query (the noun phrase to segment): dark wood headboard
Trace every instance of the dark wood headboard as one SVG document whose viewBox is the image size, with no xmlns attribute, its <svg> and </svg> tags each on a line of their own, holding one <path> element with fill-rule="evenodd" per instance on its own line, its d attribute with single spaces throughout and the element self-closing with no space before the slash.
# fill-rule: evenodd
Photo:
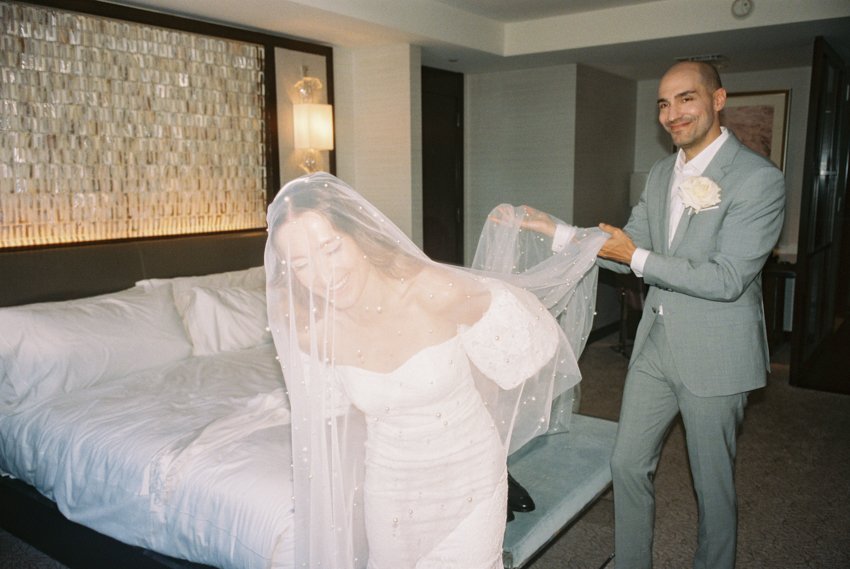
<svg viewBox="0 0 850 569">
<path fill-rule="evenodd" d="M 140 279 L 198 275 L 249 268 L 262 265 L 266 234 L 264 230 L 86 244 L 67 246 L 6 251 L 0 251 L 0 307 L 36 302 L 64 300 L 112 292 L 131 287 Z"/>
</svg>

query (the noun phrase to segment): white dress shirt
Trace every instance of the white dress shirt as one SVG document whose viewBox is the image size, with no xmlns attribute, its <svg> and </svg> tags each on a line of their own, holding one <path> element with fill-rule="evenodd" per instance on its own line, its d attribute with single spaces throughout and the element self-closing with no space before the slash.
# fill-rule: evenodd
<svg viewBox="0 0 850 569">
<path fill-rule="evenodd" d="M 679 149 L 669 190 L 671 194 L 668 223 L 668 246 L 671 244 L 677 228 L 685 209 L 678 190 L 681 184 L 689 178 L 701 176 L 720 148 L 730 136 L 725 127 L 721 127 L 721 134 L 696 156 L 692 160 L 688 161 L 683 150 Z M 637 277 L 643 277 L 643 268 L 651 251 L 638 247 L 631 258 L 630 267 Z"/>
</svg>

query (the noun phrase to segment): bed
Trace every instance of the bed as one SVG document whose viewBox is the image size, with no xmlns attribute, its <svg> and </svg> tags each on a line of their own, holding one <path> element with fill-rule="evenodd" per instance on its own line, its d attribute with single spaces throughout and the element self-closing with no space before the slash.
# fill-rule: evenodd
<svg viewBox="0 0 850 569">
<path fill-rule="evenodd" d="M 281 372 L 265 322 L 264 275 L 261 265 L 264 232 L 102 244 L 0 253 L 0 272 L 4 279 L 0 312 L 0 501 L 1 525 L 68 565 L 82 567 L 186 567 L 202 565 L 223 569 L 284 568 L 292 567 L 292 513 L 288 407 Z"/>
</svg>

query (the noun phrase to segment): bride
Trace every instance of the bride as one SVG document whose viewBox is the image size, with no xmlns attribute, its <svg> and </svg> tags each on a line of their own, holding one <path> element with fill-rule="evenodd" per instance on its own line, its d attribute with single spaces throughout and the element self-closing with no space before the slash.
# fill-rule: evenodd
<svg viewBox="0 0 850 569">
<path fill-rule="evenodd" d="M 580 381 L 573 345 L 548 310 L 566 311 L 564 304 L 579 305 L 586 323 L 592 318 L 592 302 L 569 302 L 591 268 L 603 234 L 573 238 L 571 245 L 546 260 L 561 259 L 559 274 L 552 267 L 542 276 L 560 283 L 535 285 L 535 266 L 518 274 L 461 269 L 432 262 L 389 220 L 342 181 L 324 172 L 295 179 L 283 188 L 269 208 L 265 259 L 269 319 L 291 403 L 295 530 L 295 567 L 346 569 L 500 569 L 507 500 L 506 455 L 549 428 L 552 400 Z M 507 256 L 525 255 L 525 248 L 516 249 L 522 224 L 510 222 L 511 215 L 497 214 L 494 235 L 513 234 L 505 243 L 489 243 L 484 259 L 507 247 Z"/>
</svg>

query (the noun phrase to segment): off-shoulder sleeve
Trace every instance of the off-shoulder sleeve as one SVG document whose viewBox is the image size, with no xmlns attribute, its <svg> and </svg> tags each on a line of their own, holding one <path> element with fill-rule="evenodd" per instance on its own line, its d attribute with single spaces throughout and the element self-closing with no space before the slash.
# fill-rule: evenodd
<svg viewBox="0 0 850 569">
<path fill-rule="evenodd" d="M 470 360 L 477 369 L 504 389 L 512 389 L 534 374 L 553 358 L 558 345 L 560 329 L 543 305 L 530 293 L 501 284 L 492 288 L 491 305 L 479 321 L 461 331 L 463 346 Z"/>
</svg>

